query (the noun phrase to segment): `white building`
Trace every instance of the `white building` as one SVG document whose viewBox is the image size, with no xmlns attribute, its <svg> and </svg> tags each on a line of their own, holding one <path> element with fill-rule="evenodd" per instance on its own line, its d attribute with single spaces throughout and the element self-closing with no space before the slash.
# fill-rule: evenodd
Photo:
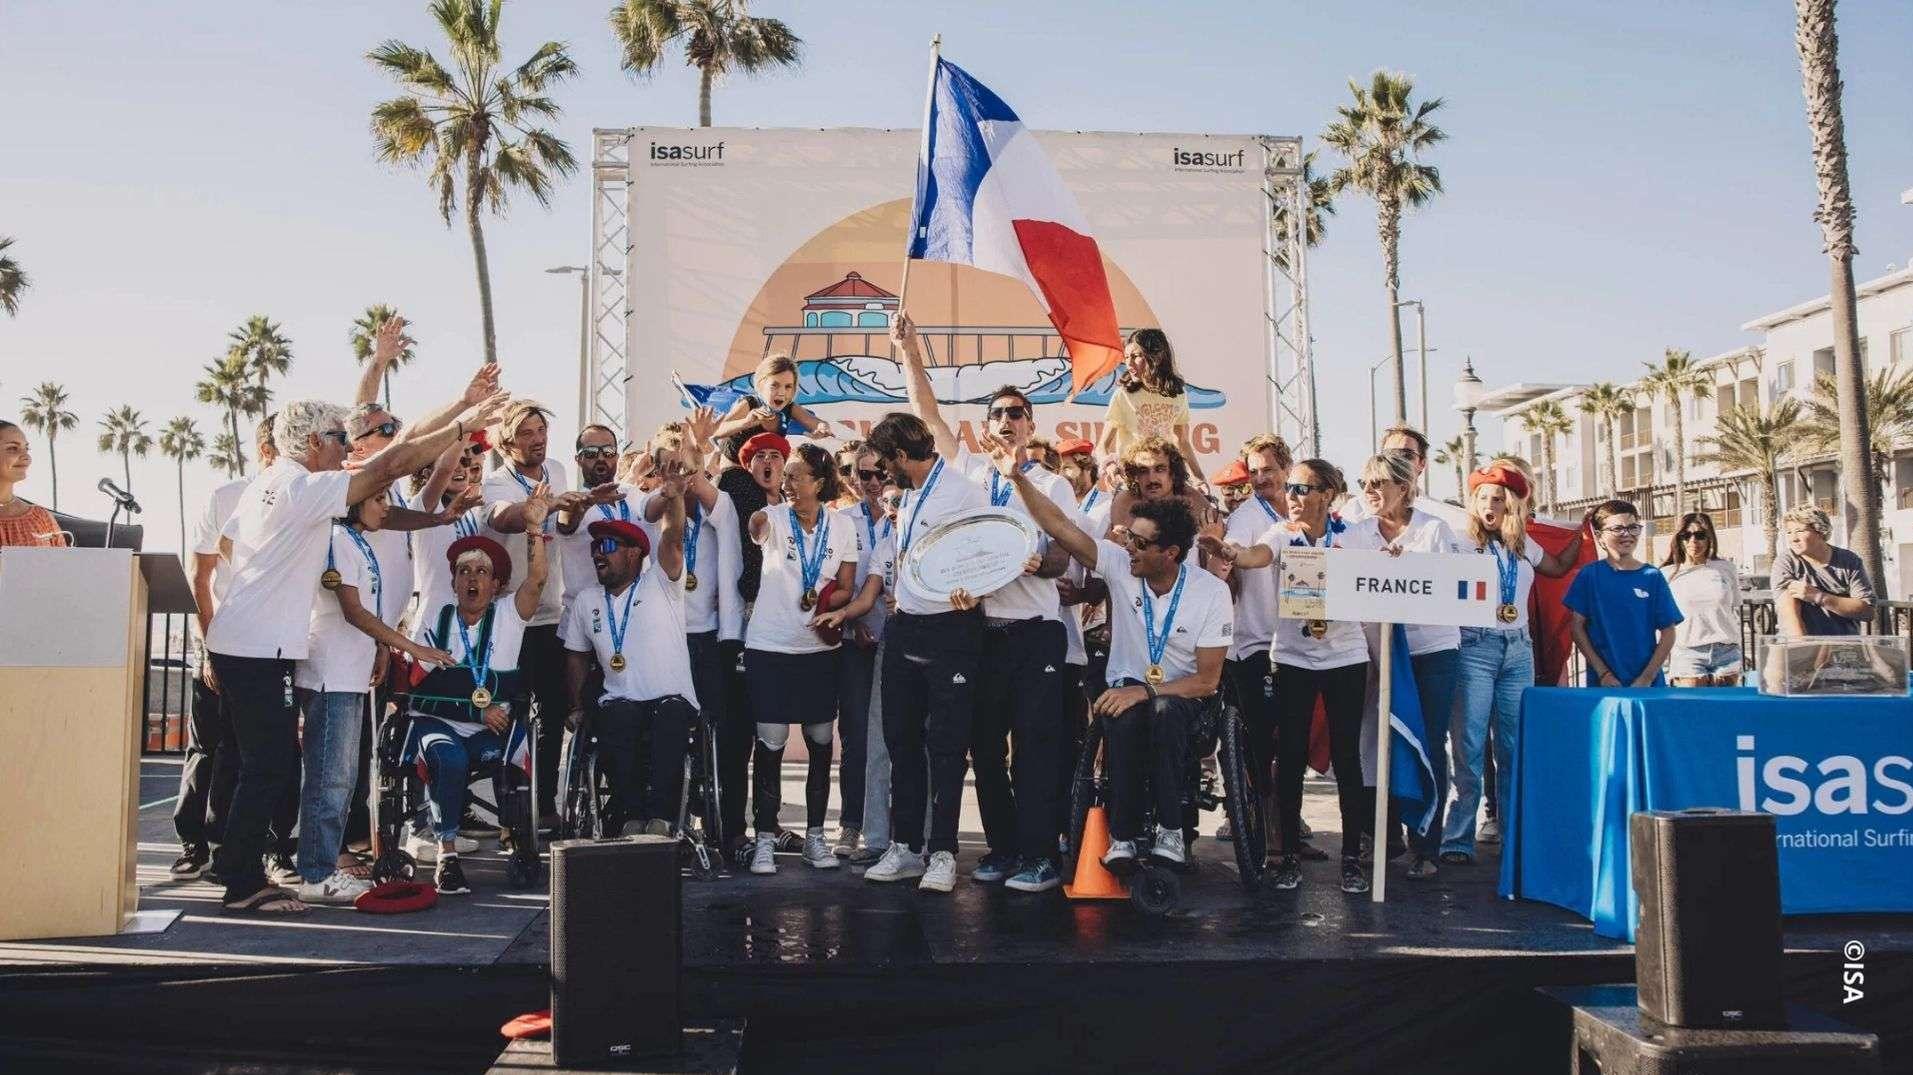
<svg viewBox="0 0 1913 1075">
<path fill-rule="evenodd" d="M 1823 297 L 1750 320 L 1741 327 L 1762 337 L 1755 345 L 1705 358 L 1699 365 L 1712 379 L 1712 392 L 1683 400 L 1683 432 L 1687 450 L 1687 510 L 1707 511 L 1721 534 L 1722 555 L 1735 560 L 1745 575 L 1764 576 L 1771 565 L 1771 550 L 1763 549 L 1759 486 L 1749 471 L 1726 473 L 1698 461 L 1705 450 L 1699 439 L 1712 432 L 1718 414 L 1735 406 L 1766 407 L 1782 395 L 1811 396 L 1817 374 L 1832 372 L 1833 350 L 1829 299 Z M 1652 519 L 1652 559 L 1664 557 L 1676 522 L 1673 404 L 1643 396 L 1639 377 L 1617 383 L 1634 394 L 1637 410 L 1615 422 L 1617 481 L 1608 475 L 1607 431 L 1597 419 L 1578 410 L 1586 385 L 1563 386 L 1540 392 L 1525 384 L 1494 391 L 1481 411 L 1502 418 L 1502 449 L 1530 460 L 1541 478 L 1540 500 L 1547 504 L 1546 444 L 1517 417 L 1536 403 L 1553 399 L 1573 420 L 1573 427 L 1553 443 L 1553 516 L 1572 518 L 1612 494 L 1636 502 Z M 1884 362 L 1913 372 L 1913 271 L 1912 267 L 1858 285 L 1858 331 L 1863 359 L 1870 375 Z M 1913 592 L 1913 441 L 1897 446 L 1885 481 L 1883 548 L 1893 597 Z M 1779 512 L 1810 498 L 1835 518 L 1835 544 L 1843 540 L 1837 502 L 1837 460 L 1825 455 L 1792 460 L 1781 476 Z M 1625 376 L 1643 369 L 1638 365 L 1614 371 Z"/>
</svg>

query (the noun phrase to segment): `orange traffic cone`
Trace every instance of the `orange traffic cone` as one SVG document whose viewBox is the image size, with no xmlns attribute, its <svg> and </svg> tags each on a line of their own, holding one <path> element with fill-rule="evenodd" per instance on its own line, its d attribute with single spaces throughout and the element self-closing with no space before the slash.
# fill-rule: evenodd
<svg viewBox="0 0 1913 1075">
<path fill-rule="evenodd" d="M 1128 895 L 1126 885 L 1106 869 L 1100 861 L 1111 843 L 1105 808 L 1099 805 L 1088 809 L 1084 830 L 1083 845 L 1078 854 L 1075 873 L 1072 883 L 1064 885 L 1065 896 L 1072 899 L 1125 899 Z"/>
</svg>

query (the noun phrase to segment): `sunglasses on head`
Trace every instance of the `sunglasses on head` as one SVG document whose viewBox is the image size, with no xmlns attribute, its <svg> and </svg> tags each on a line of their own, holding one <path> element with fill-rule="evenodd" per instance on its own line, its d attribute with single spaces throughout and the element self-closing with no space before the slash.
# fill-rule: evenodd
<svg viewBox="0 0 1913 1075">
<path fill-rule="evenodd" d="M 1014 421 L 1023 420 L 1029 417 L 1029 409 L 1021 405 L 1010 405 L 1001 407 L 991 407 L 987 413 L 987 418 L 993 421 L 1001 419 Z"/>
<path fill-rule="evenodd" d="M 1325 486 L 1314 484 L 1289 482 L 1284 487 L 1286 493 L 1291 496 L 1302 497 L 1306 496 L 1313 492 L 1323 490 Z"/>
<path fill-rule="evenodd" d="M 637 547 L 630 543 L 615 537 L 600 537 L 593 540 L 590 547 L 592 552 L 599 555 L 610 556 L 623 549 Z"/>
<path fill-rule="evenodd" d="M 394 437 L 401 424 L 395 419 L 387 420 L 360 433 L 356 439 L 362 440 L 372 436 Z"/>
<path fill-rule="evenodd" d="M 586 461 L 598 459 L 616 459 L 619 454 L 618 447 L 612 445 L 590 446 L 578 448 L 575 456 L 581 461 Z"/>
</svg>

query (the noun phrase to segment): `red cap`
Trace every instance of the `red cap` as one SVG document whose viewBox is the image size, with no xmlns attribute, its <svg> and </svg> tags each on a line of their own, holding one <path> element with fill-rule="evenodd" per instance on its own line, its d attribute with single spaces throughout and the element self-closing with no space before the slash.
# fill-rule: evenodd
<svg viewBox="0 0 1913 1075">
<path fill-rule="evenodd" d="M 621 519 L 602 519 L 589 524 L 588 534 L 593 538 L 614 537 L 634 545 L 643 553 L 648 556 L 650 552 L 650 541 L 646 532 L 634 522 Z"/>
<path fill-rule="evenodd" d="M 1486 484 L 1501 485 L 1517 498 L 1527 498 L 1529 491 L 1528 482 L 1520 471 L 1504 464 L 1496 464 L 1476 470 L 1469 475 L 1467 481 L 1468 488 L 1471 495 L 1480 486 Z"/>
<path fill-rule="evenodd" d="M 748 467 L 755 454 L 763 450 L 775 450 L 788 460 L 791 454 L 791 446 L 787 438 L 778 433 L 760 432 L 747 440 L 739 451 L 738 456 L 740 464 Z"/>
<path fill-rule="evenodd" d="M 1249 483 L 1251 479 L 1245 465 L 1239 458 L 1231 461 L 1211 477 L 1211 484 L 1217 486 L 1231 486 Z"/>
<path fill-rule="evenodd" d="M 492 447 L 486 430 L 481 428 L 470 433 L 467 438 L 470 443 L 483 449 L 489 451 Z"/>
<path fill-rule="evenodd" d="M 1094 451 L 1094 445 L 1088 440 L 1081 438 L 1062 441 L 1057 447 L 1059 455 L 1065 457 L 1078 454 L 1087 455 L 1092 455 Z"/>
<path fill-rule="evenodd" d="M 479 535 L 470 535 L 454 541 L 447 550 L 446 555 L 455 572 L 457 560 L 466 552 L 476 550 L 486 553 L 492 564 L 494 577 L 501 589 L 509 583 L 512 570 L 510 557 L 502 545 L 492 539 Z"/>
</svg>

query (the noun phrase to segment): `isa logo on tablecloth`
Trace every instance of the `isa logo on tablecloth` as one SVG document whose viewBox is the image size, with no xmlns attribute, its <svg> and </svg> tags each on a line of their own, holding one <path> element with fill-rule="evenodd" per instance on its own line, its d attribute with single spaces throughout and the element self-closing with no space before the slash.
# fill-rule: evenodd
<svg viewBox="0 0 1913 1075">
<path fill-rule="evenodd" d="M 1894 817 L 1913 812 L 1913 759 L 1892 753 L 1869 761 L 1853 754 L 1831 755 L 1814 761 L 1794 754 L 1777 754 L 1761 759 L 1754 735 L 1736 736 L 1738 807 L 1744 811 L 1762 811 L 1787 818 L 1812 812 L 1828 816 L 1878 814 Z M 1849 831 L 1825 834 L 1829 839 L 1846 841 L 1825 846 L 1878 846 L 1895 847 L 1913 846 L 1913 830 L 1887 830 Z M 1784 846 L 1791 839 L 1810 838 L 1813 833 L 1783 832 L 1779 838 Z"/>
</svg>

